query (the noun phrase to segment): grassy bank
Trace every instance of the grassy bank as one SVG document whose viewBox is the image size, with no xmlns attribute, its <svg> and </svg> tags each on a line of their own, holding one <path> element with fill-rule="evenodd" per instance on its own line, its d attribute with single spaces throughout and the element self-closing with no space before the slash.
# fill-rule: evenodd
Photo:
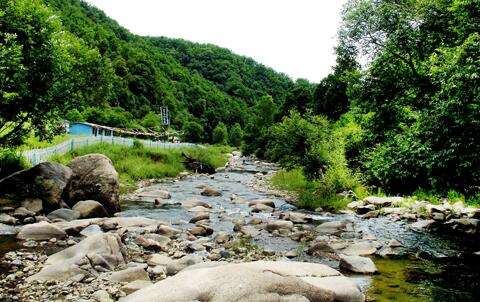
<svg viewBox="0 0 480 302">
<path fill-rule="evenodd" d="M 52 147 L 60 144 L 74 137 L 73 135 L 66 134 L 54 136 L 51 141 L 43 141 L 32 133 L 28 138 L 26 138 L 22 145 L 18 146 L 16 149 L 17 151 L 21 151 L 34 149 L 38 149 Z"/>
<path fill-rule="evenodd" d="M 313 210 L 320 207 L 326 210 L 337 211 L 345 209 L 347 204 L 353 200 L 341 197 L 331 190 L 330 185 L 324 181 L 310 181 L 306 179 L 302 170 L 298 168 L 290 171 L 283 170 L 276 173 L 271 179 L 271 185 L 275 188 L 291 192 L 298 196 L 298 207 Z M 352 189 L 361 199 L 367 195 L 366 189 L 363 186 L 357 185 L 352 180 Z"/>
<path fill-rule="evenodd" d="M 53 156 L 50 160 L 66 164 L 72 159 L 76 157 L 92 153 L 98 153 L 103 154 L 111 159 L 120 177 L 121 185 L 121 192 L 126 193 L 136 188 L 136 183 L 141 180 L 155 178 L 172 177 L 176 176 L 185 169 L 182 163 L 184 159 L 182 152 L 190 157 L 215 167 L 221 167 L 228 161 L 226 153 L 232 150 L 228 147 L 210 146 L 205 149 L 199 148 L 161 149 L 146 148 L 138 145 L 134 147 L 128 147 L 119 145 L 103 144 L 98 144 L 74 150 L 63 156 Z"/>
</svg>

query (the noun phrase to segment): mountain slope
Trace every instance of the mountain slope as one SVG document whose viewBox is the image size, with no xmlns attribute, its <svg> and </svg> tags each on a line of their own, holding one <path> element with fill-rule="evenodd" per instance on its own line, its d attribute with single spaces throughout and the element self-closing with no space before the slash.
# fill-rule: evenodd
<svg viewBox="0 0 480 302">
<path fill-rule="evenodd" d="M 256 62 L 252 58 L 236 55 L 229 50 L 210 44 L 202 44 L 190 42 L 182 39 L 174 39 L 163 37 L 151 37 L 150 39 L 154 45 L 158 47 L 162 52 L 171 56 L 181 63 L 185 67 L 200 74 L 205 78 L 213 82 L 223 91 L 230 95 L 238 97 L 244 100 L 254 100 L 266 95 L 270 95 L 279 103 L 284 99 L 288 90 L 293 87 L 293 82 L 287 75 L 275 72 L 274 70 Z"/>
<path fill-rule="evenodd" d="M 151 111 L 158 112 L 159 106 L 168 106 L 172 117 L 172 125 L 179 129 L 188 121 L 194 121 L 203 126 L 206 140 L 210 140 L 210 133 L 220 121 L 230 126 L 237 122 L 244 126 L 248 107 L 253 105 L 260 96 L 271 94 L 279 104 L 288 90 L 293 84 L 289 78 L 249 59 L 234 54 L 222 48 L 211 45 L 200 45 L 185 41 L 162 38 L 142 37 L 134 35 L 96 8 L 82 1 L 76 0 L 42 0 L 61 17 L 64 26 L 71 32 L 85 41 L 90 47 L 98 49 L 105 61 L 111 82 L 107 93 L 92 97 L 92 104 L 86 104 L 80 111 L 85 110 L 92 106 L 101 107 L 107 105 L 121 107 L 116 110 L 128 118 L 126 119 L 101 118 L 102 110 L 85 116 L 89 121 L 106 123 L 115 126 L 126 126 L 124 120 L 133 119 L 140 120 Z"/>
</svg>

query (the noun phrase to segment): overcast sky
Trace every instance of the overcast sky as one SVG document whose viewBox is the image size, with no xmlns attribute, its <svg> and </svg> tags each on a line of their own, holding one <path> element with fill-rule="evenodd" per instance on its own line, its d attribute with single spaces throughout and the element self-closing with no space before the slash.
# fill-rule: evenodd
<svg viewBox="0 0 480 302">
<path fill-rule="evenodd" d="M 305 78 L 313 82 L 318 82 L 329 73 L 335 61 L 333 50 L 336 32 L 340 23 L 340 10 L 345 0 L 147 0 L 88 0 L 133 33 L 141 35 L 162 36 L 185 39 L 196 42 L 215 44 L 229 49 L 238 54 L 248 56 L 278 71 L 286 73 L 294 79 Z"/>
</svg>

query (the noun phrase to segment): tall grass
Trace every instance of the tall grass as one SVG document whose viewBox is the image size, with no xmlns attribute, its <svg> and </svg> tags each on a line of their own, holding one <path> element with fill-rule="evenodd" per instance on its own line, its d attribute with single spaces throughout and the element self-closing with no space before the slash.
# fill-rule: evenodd
<svg viewBox="0 0 480 302">
<path fill-rule="evenodd" d="M 271 184 L 273 187 L 291 192 L 298 196 L 298 207 L 313 210 L 320 207 L 326 210 L 338 211 L 344 209 L 351 200 L 337 195 L 334 189 L 335 185 L 333 182 L 338 180 L 332 180 L 327 174 L 322 180 L 314 181 L 310 181 L 305 178 L 303 171 L 299 168 L 288 171 L 283 170 L 276 173 L 271 179 Z M 351 186 L 360 192 L 366 191 L 365 189 L 352 180 Z"/>
<path fill-rule="evenodd" d="M 88 154 L 95 153 L 103 154 L 111 159 L 119 175 L 121 183 L 121 192 L 126 193 L 136 188 L 136 183 L 141 180 L 176 176 L 185 169 L 182 162 L 184 161 L 183 153 L 190 157 L 216 167 L 224 166 L 228 158 L 222 153 L 220 148 L 208 146 L 207 149 L 197 148 L 165 149 L 156 149 L 139 146 L 131 147 L 101 143 L 77 149 L 70 152 L 63 156 L 53 155 L 50 160 L 64 164 L 68 164 L 69 161 L 76 157 Z"/>
<path fill-rule="evenodd" d="M 52 138 L 52 140 L 48 141 L 43 141 L 41 140 L 32 133 L 29 137 L 27 137 L 23 143 L 23 144 L 16 148 L 18 152 L 19 151 L 34 149 L 46 148 L 58 145 L 74 137 L 74 136 L 68 134 L 58 135 Z"/>
</svg>

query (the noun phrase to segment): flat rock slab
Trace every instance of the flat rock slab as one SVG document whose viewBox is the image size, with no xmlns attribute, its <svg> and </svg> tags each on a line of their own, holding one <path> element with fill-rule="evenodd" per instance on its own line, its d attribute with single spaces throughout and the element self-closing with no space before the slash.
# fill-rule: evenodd
<svg viewBox="0 0 480 302">
<path fill-rule="evenodd" d="M 364 301 L 364 297 L 354 283 L 334 269 L 321 264 L 294 262 L 257 261 L 249 263 L 233 264 L 223 264 L 219 266 L 206 268 L 200 266 L 183 271 L 176 275 L 159 282 L 154 285 L 141 289 L 119 301 L 124 302 L 183 302 L 198 301 L 221 302 L 229 301 L 244 302 L 263 301 L 294 302 L 324 302 L 343 301 L 356 302 Z"/>
<path fill-rule="evenodd" d="M 206 208 L 210 208 L 211 207 L 207 202 L 200 200 L 189 200 L 181 202 L 181 206 L 185 208 L 191 208 L 199 206 L 202 206 Z"/>
<path fill-rule="evenodd" d="M 67 236 L 66 232 L 57 226 L 54 225 L 47 222 L 38 222 L 40 223 L 31 224 L 23 226 L 17 236 L 18 239 L 29 240 L 35 240 L 39 241 L 48 240 L 53 238 L 62 239 Z"/>
<path fill-rule="evenodd" d="M 18 232 L 17 228 L 16 228 L 13 226 L 0 223 L 0 235 L 16 235 Z"/>
<path fill-rule="evenodd" d="M 315 286 L 316 287 L 328 290 L 333 291 L 335 295 L 335 302 L 365 302 L 365 297 L 360 291 L 357 285 L 353 281 L 348 278 L 344 276 L 333 276 L 331 277 L 318 278 L 306 277 L 302 277 L 301 279 L 306 282 Z"/>
<path fill-rule="evenodd" d="M 372 204 L 378 207 L 387 207 L 393 205 L 399 205 L 404 203 L 405 199 L 402 197 L 384 197 L 370 196 L 363 199 L 363 200 L 365 204 Z"/>
<path fill-rule="evenodd" d="M 348 256 L 366 256 L 374 254 L 377 250 L 377 245 L 371 242 L 361 242 L 355 243 L 349 246 L 342 250 L 340 252 Z"/>
<path fill-rule="evenodd" d="M 169 257 L 165 255 L 159 254 L 152 254 L 147 260 L 147 264 L 153 266 L 162 265 L 166 265 L 173 260 Z"/>
<path fill-rule="evenodd" d="M 321 224 L 315 228 L 315 232 L 316 231 L 320 234 L 337 234 L 342 232 L 347 231 L 348 226 L 352 224 L 350 221 L 346 220 L 343 220 L 339 221 L 329 221 Z"/>
<path fill-rule="evenodd" d="M 121 290 L 127 294 L 127 295 L 132 293 L 138 290 L 149 286 L 153 284 L 151 281 L 141 280 L 135 280 L 121 287 Z"/>
<path fill-rule="evenodd" d="M 118 271 L 115 272 L 110 275 L 109 279 L 110 281 L 119 282 L 132 282 L 137 280 L 150 281 L 149 275 L 148 274 L 142 266 L 135 266 L 137 267 L 128 268 L 124 270 Z"/>
<path fill-rule="evenodd" d="M 97 225 L 93 224 L 85 228 L 80 232 L 80 235 L 87 237 L 102 233 L 103 233 L 102 229 Z"/>
<path fill-rule="evenodd" d="M 436 221 L 432 219 L 433 220 L 420 220 L 412 224 L 411 227 L 413 229 L 421 230 L 424 229 L 429 229 L 436 225 L 437 223 Z"/>
<path fill-rule="evenodd" d="M 179 259 L 170 261 L 167 265 L 166 268 L 168 276 L 169 275 L 173 275 L 179 272 L 189 266 L 203 262 L 202 258 L 198 256 L 191 255 L 187 255 Z"/>
<path fill-rule="evenodd" d="M 171 198 L 171 194 L 167 191 L 163 190 L 155 190 L 151 191 L 146 191 L 136 194 L 137 197 L 142 198 L 152 198 L 165 199 L 169 199 Z"/>
</svg>

